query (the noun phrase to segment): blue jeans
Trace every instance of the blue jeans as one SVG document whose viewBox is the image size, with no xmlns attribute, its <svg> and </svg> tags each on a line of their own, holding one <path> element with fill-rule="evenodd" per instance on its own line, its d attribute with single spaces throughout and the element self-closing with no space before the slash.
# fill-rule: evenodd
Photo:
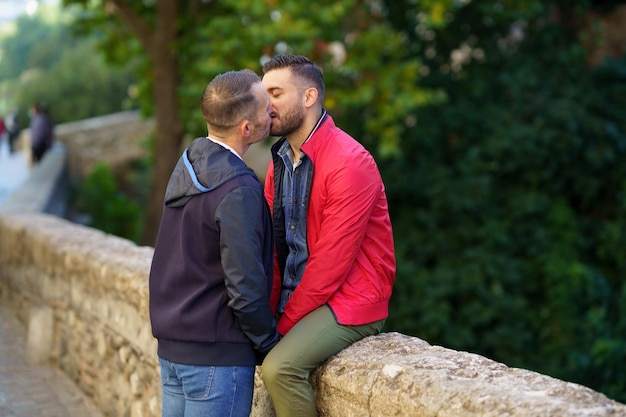
<svg viewBox="0 0 626 417">
<path fill-rule="evenodd" d="M 255 366 L 205 366 L 187 365 L 174 363 L 159 357 L 161 372 L 162 398 L 162 417 L 248 417 L 251 411 L 254 385 Z"/>
</svg>

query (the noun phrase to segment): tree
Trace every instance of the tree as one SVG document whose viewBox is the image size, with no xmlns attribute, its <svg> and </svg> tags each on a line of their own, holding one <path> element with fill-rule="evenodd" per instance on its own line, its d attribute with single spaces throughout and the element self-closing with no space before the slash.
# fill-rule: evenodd
<svg viewBox="0 0 626 417">
<path fill-rule="evenodd" d="M 129 108 L 128 88 L 133 84 L 134 78 L 128 69 L 115 69 L 105 65 L 101 56 L 93 53 L 94 43 L 90 40 L 85 40 L 77 43 L 74 48 L 64 48 L 52 65 L 45 70 L 37 69 L 29 69 L 29 75 L 14 83 L 12 98 L 15 107 L 22 109 L 27 109 L 34 103 L 39 102 L 48 106 L 55 124 L 69 122 L 112 113 Z M 71 100 L 66 99 L 71 96 Z"/>
<path fill-rule="evenodd" d="M 2 51 L 2 66 L 0 66 L 0 81 L 11 80 L 17 80 L 26 69 L 33 68 L 49 68 L 57 61 L 62 45 L 71 48 L 76 42 L 70 35 L 65 24 L 68 17 L 52 7 L 48 7 L 43 10 L 39 10 L 34 16 L 21 15 L 14 23 L 12 30 L 2 33 L 0 40 L 0 47 Z"/>
<path fill-rule="evenodd" d="M 0 111 L 5 111 L 11 108 L 18 109 L 19 125 L 23 127 L 29 124 L 27 111 L 33 103 L 40 102 L 48 107 L 56 124 L 115 112 L 130 108 L 132 99 L 128 95 L 129 88 L 135 80 L 131 73 L 132 61 L 120 68 L 114 68 L 104 63 L 101 54 L 94 53 L 94 37 L 75 39 L 68 27 L 74 16 L 71 11 L 63 11 L 52 6 L 40 8 L 34 15 L 24 15 L 15 21 L 11 31 L 4 32 L 0 37 L 0 49 L 2 53 L 2 66 L 0 66 L 0 89 L 2 100 Z"/>
<path fill-rule="evenodd" d="M 65 5 L 76 4 L 88 11 L 82 28 L 104 31 L 106 35 L 101 45 L 112 60 L 123 60 L 133 53 L 147 58 L 141 75 L 144 81 L 142 85 L 143 109 L 155 115 L 157 128 L 154 152 L 154 166 L 142 243 L 151 245 L 156 237 L 162 206 L 162 199 L 170 173 L 180 153 L 185 131 L 194 136 L 206 135 L 204 124 L 197 116 L 200 96 L 207 82 L 218 73 L 244 67 L 260 72 L 262 59 L 273 54 L 290 52 L 307 55 L 323 66 L 329 89 L 326 105 L 330 109 L 337 109 L 337 117 L 343 121 L 347 130 L 363 134 L 363 141 L 388 155 L 397 152 L 398 138 L 407 126 L 403 112 L 409 112 L 429 98 L 429 92 L 416 89 L 418 63 L 405 57 L 406 39 L 396 33 L 387 25 L 375 3 L 352 0 L 333 1 L 325 0 L 314 4 L 291 1 L 228 0 L 209 2 L 194 0 L 183 2 L 172 0 L 158 0 L 151 2 L 136 0 L 112 0 L 104 1 L 64 0 Z M 132 38 L 139 43 L 128 42 Z"/>
<path fill-rule="evenodd" d="M 142 241 L 149 244 L 153 243 L 156 237 L 156 226 L 160 220 L 160 208 L 167 181 L 178 156 L 183 137 L 183 124 L 178 103 L 179 65 L 175 49 L 179 36 L 179 31 L 177 27 L 179 12 L 179 2 L 174 0 L 158 0 L 152 8 L 139 1 L 112 0 L 103 2 L 93 7 L 102 7 L 105 14 L 95 13 L 95 19 L 106 19 L 108 15 L 113 15 L 123 22 L 124 27 L 115 26 L 119 32 L 111 35 L 113 40 L 129 32 L 138 40 L 151 63 L 152 89 L 151 96 L 154 102 L 154 112 L 156 123 L 154 170 L 154 175 L 149 191 L 146 214 L 146 225 Z M 91 2 L 64 0 L 64 5 L 77 4 L 87 8 Z"/>
</svg>

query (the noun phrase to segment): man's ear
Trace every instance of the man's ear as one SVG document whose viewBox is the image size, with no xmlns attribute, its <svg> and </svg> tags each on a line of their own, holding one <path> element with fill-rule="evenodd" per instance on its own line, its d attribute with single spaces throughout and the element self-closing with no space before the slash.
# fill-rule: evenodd
<svg viewBox="0 0 626 417">
<path fill-rule="evenodd" d="M 251 121 L 247 119 L 243 119 L 245 120 L 242 120 L 237 128 L 238 129 L 241 136 L 242 137 L 249 137 L 252 129 L 251 122 Z"/>
<path fill-rule="evenodd" d="M 313 105 L 317 103 L 318 97 L 318 91 L 315 87 L 310 87 L 304 91 L 304 106 L 308 108 L 313 106 Z"/>
</svg>

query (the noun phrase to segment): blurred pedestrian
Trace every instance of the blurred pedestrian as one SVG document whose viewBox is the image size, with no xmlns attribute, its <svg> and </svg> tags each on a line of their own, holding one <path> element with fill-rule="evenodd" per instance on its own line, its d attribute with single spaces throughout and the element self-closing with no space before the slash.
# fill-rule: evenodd
<svg viewBox="0 0 626 417">
<path fill-rule="evenodd" d="M 2 145 L 4 141 L 6 135 L 4 119 L 1 114 L 0 116 L 0 156 L 2 153 Z"/>
<path fill-rule="evenodd" d="M 31 109 L 30 138 L 32 163 L 35 164 L 39 163 L 46 152 L 52 145 L 53 137 L 53 127 L 47 109 L 42 105 L 36 102 Z"/>
<path fill-rule="evenodd" d="M 17 109 L 13 108 L 8 114 L 4 120 L 4 124 L 8 142 L 9 153 L 12 154 L 15 152 L 15 140 L 17 139 L 19 132 L 18 114 Z"/>
</svg>

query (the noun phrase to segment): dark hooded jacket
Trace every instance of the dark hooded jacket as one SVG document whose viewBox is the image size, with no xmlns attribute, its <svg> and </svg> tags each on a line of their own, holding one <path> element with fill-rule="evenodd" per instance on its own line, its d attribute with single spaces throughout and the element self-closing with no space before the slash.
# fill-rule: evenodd
<svg viewBox="0 0 626 417">
<path fill-rule="evenodd" d="M 167 187 L 162 218 L 154 252 L 149 278 L 150 300 L 150 315 L 153 335 L 158 339 L 158 356 L 173 362 L 194 365 L 223 366 L 246 366 L 259 364 L 263 356 L 277 343 L 279 338 L 269 304 L 273 257 L 271 218 L 261 185 L 253 171 L 230 150 L 204 137 L 195 139 L 182 155 L 171 176 Z"/>
</svg>

